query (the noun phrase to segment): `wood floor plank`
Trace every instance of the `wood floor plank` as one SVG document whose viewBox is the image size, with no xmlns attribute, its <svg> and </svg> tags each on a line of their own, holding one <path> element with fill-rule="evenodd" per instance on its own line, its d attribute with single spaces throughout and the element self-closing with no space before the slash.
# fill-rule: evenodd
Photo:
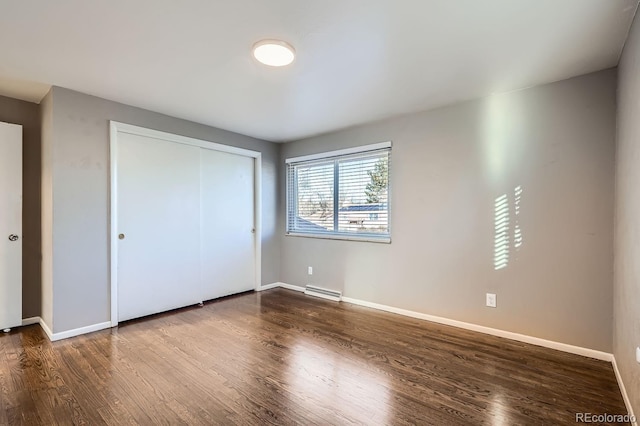
<svg viewBox="0 0 640 426">
<path fill-rule="evenodd" d="M 344 303 L 331 302 L 282 289 L 275 289 L 259 293 L 248 293 L 205 303 L 204 307 L 187 308 L 124 323 L 117 328 L 50 343 L 38 325 L 23 327 L 0 336 L 0 424 L 65 424 L 238 424 L 242 425 L 353 424 L 379 425 L 394 424 L 575 424 L 575 413 L 625 414 L 625 407 L 610 363 Z"/>
</svg>

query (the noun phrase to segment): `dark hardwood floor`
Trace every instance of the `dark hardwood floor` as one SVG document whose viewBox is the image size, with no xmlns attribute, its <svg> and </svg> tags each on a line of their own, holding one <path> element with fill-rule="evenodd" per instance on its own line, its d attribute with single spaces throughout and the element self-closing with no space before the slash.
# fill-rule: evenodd
<svg viewBox="0 0 640 426">
<path fill-rule="evenodd" d="M 123 324 L 118 328 L 51 343 L 37 325 L 25 327 L 0 335 L 0 424 L 190 424 L 436 424 L 483 424 L 502 425 L 525 424 L 575 424 L 576 412 L 623 414 L 627 413 L 610 363 L 347 304 L 322 300 L 286 290 L 276 289 L 258 293 L 248 293 Z"/>
</svg>

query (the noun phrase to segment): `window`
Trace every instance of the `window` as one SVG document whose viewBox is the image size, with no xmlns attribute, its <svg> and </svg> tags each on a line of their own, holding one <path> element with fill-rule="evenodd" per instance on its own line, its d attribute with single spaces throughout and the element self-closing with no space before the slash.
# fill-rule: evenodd
<svg viewBox="0 0 640 426">
<path fill-rule="evenodd" d="M 330 152 L 322 154 L 287 159 L 287 234 L 333 238 L 367 240 L 386 242 L 390 241 L 389 198 L 389 183 L 391 156 L 391 143 L 387 142 L 356 148 Z"/>
</svg>

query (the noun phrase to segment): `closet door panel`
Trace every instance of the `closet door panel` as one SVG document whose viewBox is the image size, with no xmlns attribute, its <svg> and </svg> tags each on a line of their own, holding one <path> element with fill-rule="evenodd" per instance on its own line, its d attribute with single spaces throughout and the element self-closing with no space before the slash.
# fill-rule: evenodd
<svg viewBox="0 0 640 426">
<path fill-rule="evenodd" d="M 118 274 L 118 320 L 122 321 L 197 303 L 202 301 L 200 274 L 200 148 L 143 136 L 121 133 L 118 135 L 117 168 L 117 194 Z"/>
<path fill-rule="evenodd" d="M 201 153 L 201 204 L 202 208 L 201 219 L 201 256 L 201 263 L 203 294 L 205 300 L 255 289 L 255 241 L 256 235 L 254 231 L 254 159 L 239 155 L 203 149 Z"/>
</svg>

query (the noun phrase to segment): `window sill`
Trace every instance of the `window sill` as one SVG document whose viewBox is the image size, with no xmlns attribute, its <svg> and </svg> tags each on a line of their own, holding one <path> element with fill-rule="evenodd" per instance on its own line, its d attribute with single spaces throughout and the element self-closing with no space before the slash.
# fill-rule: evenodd
<svg viewBox="0 0 640 426">
<path fill-rule="evenodd" d="M 372 237 L 360 235 L 347 235 L 325 234 L 299 233 L 290 232 L 285 234 L 285 236 L 292 237 L 296 237 L 313 238 L 322 239 L 339 240 L 350 241 L 367 242 L 382 243 L 391 244 L 391 237 Z"/>
</svg>

